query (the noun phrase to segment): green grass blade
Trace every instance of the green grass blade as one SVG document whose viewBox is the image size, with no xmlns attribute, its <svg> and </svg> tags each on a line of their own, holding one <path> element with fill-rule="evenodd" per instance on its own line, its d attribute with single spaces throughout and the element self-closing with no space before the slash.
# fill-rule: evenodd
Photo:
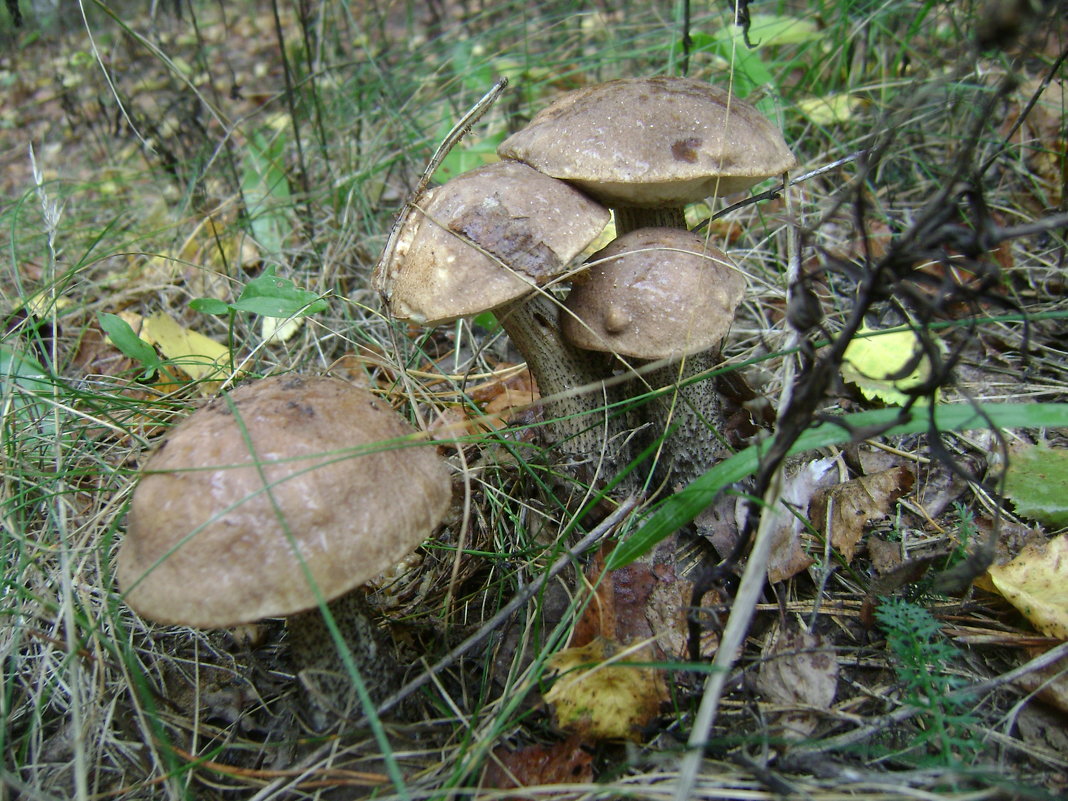
<svg viewBox="0 0 1068 801">
<path fill-rule="evenodd" d="M 639 529 L 620 543 L 606 562 L 609 570 L 625 566 L 641 556 L 674 531 L 693 520 L 715 497 L 720 490 L 756 472 L 761 454 L 768 447 L 766 442 L 750 447 L 721 462 L 681 491 L 662 502 Z M 1005 403 L 974 406 L 962 404 L 937 407 L 934 411 L 936 427 L 941 431 L 955 431 L 986 427 L 991 424 L 1001 428 L 1035 428 L 1068 426 L 1068 404 Z M 841 424 L 825 422 L 803 433 L 788 453 L 793 454 L 851 441 L 853 430 L 891 424 L 901 413 L 901 409 L 880 409 L 841 416 Z M 885 435 L 920 433 L 929 428 L 928 409 L 913 409 L 909 420 L 886 430 Z"/>
</svg>

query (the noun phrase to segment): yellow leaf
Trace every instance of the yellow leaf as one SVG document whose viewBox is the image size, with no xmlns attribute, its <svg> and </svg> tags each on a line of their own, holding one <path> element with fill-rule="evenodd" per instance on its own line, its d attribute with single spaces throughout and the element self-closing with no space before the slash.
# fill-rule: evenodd
<svg viewBox="0 0 1068 801">
<path fill-rule="evenodd" d="M 594 740 L 640 739 L 642 728 L 658 715 L 660 702 L 666 698 L 666 691 L 658 670 L 621 661 L 605 661 L 616 652 L 617 646 L 607 639 L 599 637 L 584 646 L 565 649 L 550 657 L 547 665 L 561 674 L 545 696 L 545 701 L 553 707 L 560 726 Z M 640 654 L 648 660 L 648 649 L 643 649 Z"/>
<path fill-rule="evenodd" d="M 827 125 L 849 121 L 855 110 L 860 104 L 860 99 L 844 93 L 819 97 L 815 97 L 799 100 L 797 103 L 798 109 L 817 125 Z"/>
<path fill-rule="evenodd" d="M 880 399 L 888 404 L 904 405 L 909 398 L 902 390 L 920 385 L 930 377 L 931 368 L 929 359 L 925 356 L 919 359 L 912 371 L 904 377 L 897 377 L 915 358 L 920 351 L 920 345 L 914 332 L 906 330 L 867 336 L 876 332 L 863 325 L 856 336 L 846 348 L 841 372 L 844 379 L 856 384 L 864 396 L 870 399 Z M 920 398 L 917 403 L 926 403 L 926 398 Z"/>
<path fill-rule="evenodd" d="M 1068 640 L 1068 535 L 1060 535 L 1042 546 L 1028 545 L 1008 564 L 991 567 L 987 573 L 997 591 L 1015 607 L 1040 631 L 1047 636 Z"/>
<path fill-rule="evenodd" d="M 174 362 L 176 366 L 195 380 L 210 381 L 224 378 L 228 373 L 230 358 L 229 350 L 225 346 L 202 334 L 183 327 L 165 312 L 157 312 L 143 320 L 139 336 L 151 345 L 158 347 L 164 357 Z"/>
<path fill-rule="evenodd" d="M 261 324 L 261 334 L 265 343 L 284 343 L 293 337 L 301 328 L 304 317 L 277 318 L 273 317 L 263 317 Z"/>
</svg>

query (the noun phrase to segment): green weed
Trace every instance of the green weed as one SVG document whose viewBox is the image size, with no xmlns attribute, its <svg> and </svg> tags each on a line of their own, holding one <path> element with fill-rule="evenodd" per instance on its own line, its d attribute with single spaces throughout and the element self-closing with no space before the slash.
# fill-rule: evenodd
<svg viewBox="0 0 1068 801">
<path fill-rule="evenodd" d="M 972 698 L 962 695 L 950 695 L 964 683 L 949 674 L 950 666 L 960 658 L 957 650 L 942 637 L 939 623 L 927 609 L 905 599 L 893 598 L 882 602 L 876 611 L 876 618 L 885 635 L 895 670 L 904 690 L 904 702 L 921 710 L 916 737 L 907 750 L 908 759 L 922 766 L 937 765 L 947 767 L 972 766 L 984 744 L 974 733 L 980 721 L 970 710 Z"/>
</svg>

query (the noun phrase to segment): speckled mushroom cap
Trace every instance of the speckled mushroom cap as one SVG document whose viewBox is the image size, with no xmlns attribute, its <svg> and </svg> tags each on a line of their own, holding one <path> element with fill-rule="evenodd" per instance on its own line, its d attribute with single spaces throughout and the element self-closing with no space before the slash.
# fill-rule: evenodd
<svg viewBox="0 0 1068 801">
<path fill-rule="evenodd" d="M 589 272 L 576 281 L 565 305 L 570 314 L 561 315 L 564 337 L 577 347 L 649 360 L 675 358 L 706 350 L 718 344 L 728 331 L 745 290 L 745 279 L 727 255 L 706 243 L 701 236 L 685 230 L 669 228 L 645 228 L 621 236 L 589 259 Z"/>
<path fill-rule="evenodd" d="M 618 80 L 569 92 L 538 113 L 527 126 L 504 141 L 497 150 L 502 157 L 522 161 L 553 177 L 571 181 L 610 206 L 679 206 L 713 196 L 741 191 L 766 178 L 780 174 L 796 165 L 780 131 L 754 107 L 717 87 L 686 78 L 656 77 Z"/>
<path fill-rule="evenodd" d="M 398 235 L 393 252 L 383 260 L 373 280 L 395 317 L 431 325 L 486 311 L 529 294 L 534 288 L 560 275 L 568 265 L 604 228 L 610 217 L 609 211 L 572 187 L 518 162 L 497 162 L 463 174 L 429 191 L 413 210 Z"/>
<path fill-rule="evenodd" d="M 317 600 L 294 551 L 295 546 L 323 595 L 329 601 L 389 568 L 429 536 L 446 511 L 451 495 L 449 472 L 432 447 L 383 442 L 409 436 L 414 430 L 382 400 L 345 382 L 333 378 L 281 376 L 257 381 L 211 402 L 178 425 L 146 463 L 130 506 L 127 531 L 117 558 L 117 580 L 129 605 L 142 616 L 161 622 L 204 627 L 223 627 L 271 616 L 283 616 L 314 607 Z"/>
</svg>

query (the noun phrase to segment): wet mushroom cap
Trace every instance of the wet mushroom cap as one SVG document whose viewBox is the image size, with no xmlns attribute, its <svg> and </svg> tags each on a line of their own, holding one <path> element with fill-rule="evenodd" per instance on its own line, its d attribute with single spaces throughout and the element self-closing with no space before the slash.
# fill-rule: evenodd
<svg viewBox="0 0 1068 801">
<path fill-rule="evenodd" d="M 656 77 L 617 80 L 569 92 L 536 115 L 527 126 L 504 141 L 497 150 L 501 157 L 521 161 L 548 175 L 574 183 L 612 207 L 680 206 L 709 197 L 737 192 L 792 168 L 796 162 L 778 129 L 753 106 L 714 86 L 686 78 Z"/>
<path fill-rule="evenodd" d="M 589 258 L 589 272 L 578 276 L 565 304 L 568 314 L 561 315 L 564 338 L 577 347 L 649 360 L 680 357 L 708 349 L 719 343 L 727 333 L 745 291 L 746 280 L 729 257 L 693 232 L 670 228 L 646 228 L 625 234 Z"/>
<path fill-rule="evenodd" d="M 572 187 L 517 162 L 497 162 L 463 174 L 428 192 L 411 212 L 398 235 L 394 250 L 375 276 L 375 285 L 385 296 L 393 316 L 428 326 L 487 311 L 522 297 L 564 272 L 568 265 L 608 223 L 610 212 Z"/>
<path fill-rule="evenodd" d="M 147 462 L 130 506 L 127 531 L 117 558 L 117 580 L 128 604 L 142 616 L 161 622 L 203 627 L 223 627 L 273 616 L 283 616 L 314 607 L 318 601 L 300 562 L 328 601 L 387 570 L 430 535 L 448 507 L 452 487 L 446 466 L 431 446 L 394 442 L 415 432 L 389 405 L 366 391 L 334 378 L 279 376 L 252 383 L 206 405 L 177 426 Z"/>
</svg>

